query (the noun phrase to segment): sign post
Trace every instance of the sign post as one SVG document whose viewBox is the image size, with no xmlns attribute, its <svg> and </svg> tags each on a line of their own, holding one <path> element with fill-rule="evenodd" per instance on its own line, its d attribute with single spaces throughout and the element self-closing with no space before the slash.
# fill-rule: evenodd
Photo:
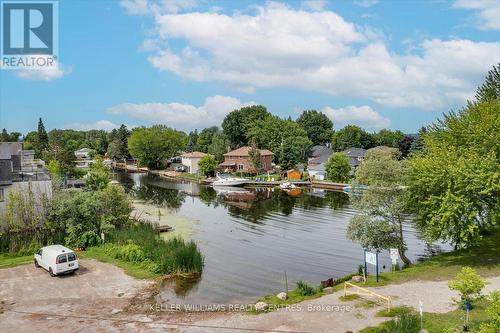
<svg viewBox="0 0 500 333">
<path fill-rule="evenodd" d="M 420 299 L 419 302 L 419 310 L 421 321 L 421 330 L 423 330 L 423 303 Z"/>
<path fill-rule="evenodd" d="M 398 249 L 395 248 L 391 248 L 390 251 L 390 256 L 392 263 L 393 269 L 397 262 L 397 261 L 399 257 L 399 253 Z"/>
<path fill-rule="evenodd" d="M 370 252 L 369 252 L 365 250 L 365 268 L 367 264 L 368 263 L 375 266 L 376 266 L 376 281 L 379 282 L 379 276 L 378 257 L 378 250 L 376 253 Z"/>
</svg>

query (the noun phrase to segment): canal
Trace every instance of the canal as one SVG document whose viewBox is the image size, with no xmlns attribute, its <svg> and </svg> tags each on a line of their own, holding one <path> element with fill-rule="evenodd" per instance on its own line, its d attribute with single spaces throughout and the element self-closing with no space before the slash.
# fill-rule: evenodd
<svg viewBox="0 0 500 333">
<path fill-rule="evenodd" d="M 359 245 L 346 239 L 346 228 L 355 211 L 350 205 L 348 196 L 343 193 L 317 190 L 285 192 L 279 189 L 262 188 L 258 189 L 233 188 L 218 190 L 202 185 L 186 182 L 172 182 L 154 175 L 119 173 L 115 175 L 134 199 L 135 213 L 137 217 L 173 226 L 176 231 L 162 234 L 164 238 L 179 235 L 197 242 L 205 258 L 205 268 L 200 279 L 180 279 L 166 283 L 159 296 L 161 301 L 186 304 L 249 303 L 266 294 L 275 294 L 285 290 L 285 271 L 287 276 L 289 289 L 293 289 L 295 281 L 304 280 L 316 285 L 330 277 L 337 278 L 356 271 L 362 262 L 363 250 Z M 405 226 L 404 231 L 408 247 L 408 258 L 415 260 L 446 249 L 441 245 L 427 245 L 410 226 Z M 389 252 L 380 254 L 382 270 L 390 270 Z"/>
</svg>

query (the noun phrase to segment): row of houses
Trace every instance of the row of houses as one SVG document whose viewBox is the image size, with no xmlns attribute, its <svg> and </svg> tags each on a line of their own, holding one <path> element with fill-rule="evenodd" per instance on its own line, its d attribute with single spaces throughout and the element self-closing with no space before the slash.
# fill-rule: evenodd
<svg viewBox="0 0 500 333">
<path fill-rule="evenodd" d="M 250 156 L 251 147 L 245 146 L 224 154 L 224 161 L 218 165 L 218 170 L 222 172 L 254 172 Z M 310 177 L 317 180 L 326 180 L 326 175 L 325 164 L 334 151 L 328 146 L 317 145 L 311 149 L 311 156 L 308 161 L 307 167 Z M 192 152 L 181 154 L 181 162 L 186 168 L 187 172 L 195 174 L 199 173 L 198 161 L 207 154 L 198 151 Z M 352 169 L 355 170 L 362 162 L 366 153 L 365 149 L 352 147 L 343 151 L 347 156 Z M 272 161 L 273 157 L 273 153 L 266 149 L 260 149 L 262 169 L 265 172 L 271 171 L 273 167 Z M 304 172 L 304 166 L 298 166 L 298 172 Z"/>
</svg>

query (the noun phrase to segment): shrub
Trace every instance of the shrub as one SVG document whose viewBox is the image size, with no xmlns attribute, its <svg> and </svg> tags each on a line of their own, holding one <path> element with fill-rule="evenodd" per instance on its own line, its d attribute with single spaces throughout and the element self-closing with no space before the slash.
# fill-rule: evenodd
<svg viewBox="0 0 500 333">
<path fill-rule="evenodd" d="M 489 320 L 486 322 L 481 324 L 480 329 L 480 333 L 497 333 L 500 326 L 500 290 L 495 290 L 497 291 L 492 292 L 488 299 L 492 302 L 491 303 L 486 310 Z"/>
<path fill-rule="evenodd" d="M 477 274 L 475 270 L 470 267 L 463 267 L 461 271 L 457 274 L 456 278 L 448 283 L 450 289 L 455 290 L 459 292 L 463 301 L 471 302 L 480 297 L 481 295 L 481 291 L 484 287 L 486 283 L 484 279 L 483 279 Z"/>
<path fill-rule="evenodd" d="M 380 332 L 383 333 L 418 333 L 420 330 L 420 320 L 418 316 L 411 313 L 403 312 L 393 320 L 390 321 L 384 324 L 384 326 Z"/>
<path fill-rule="evenodd" d="M 322 291 L 321 287 L 316 287 L 311 286 L 305 282 L 303 281 L 298 281 L 297 283 L 297 287 L 296 289 L 297 293 L 303 296 L 312 296 Z"/>
</svg>

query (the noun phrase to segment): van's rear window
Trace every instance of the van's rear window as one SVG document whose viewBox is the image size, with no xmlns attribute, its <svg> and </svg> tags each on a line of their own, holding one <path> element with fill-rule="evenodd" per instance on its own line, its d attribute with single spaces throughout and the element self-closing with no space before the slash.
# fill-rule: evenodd
<svg viewBox="0 0 500 333">
<path fill-rule="evenodd" d="M 58 255 L 57 263 L 65 263 L 67 262 L 67 258 L 66 255 L 60 255 L 59 257 Z"/>
<path fill-rule="evenodd" d="M 76 255 L 74 253 L 70 253 L 66 256 L 68 256 L 68 261 L 72 261 L 76 260 Z"/>
</svg>

